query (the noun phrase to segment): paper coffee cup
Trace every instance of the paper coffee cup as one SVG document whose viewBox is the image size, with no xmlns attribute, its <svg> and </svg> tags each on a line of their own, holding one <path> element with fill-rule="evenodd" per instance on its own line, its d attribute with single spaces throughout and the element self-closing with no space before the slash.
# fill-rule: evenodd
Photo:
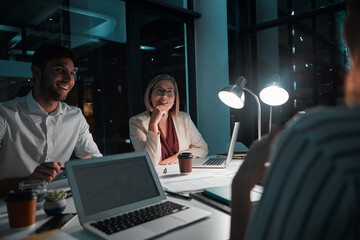
<svg viewBox="0 0 360 240">
<path fill-rule="evenodd" d="M 36 194 L 30 190 L 24 191 L 11 191 L 5 196 L 5 200 L 7 207 L 9 222 L 11 228 L 20 228 L 29 226 L 35 223 L 36 213 L 36 205 L 37 201 Z"/>
<path fill-rule="evenodd" d="M 178 155 L 178 159 L 180 171 L 180 173 L 186 174 L 190 174 L 192 171 L 192 161 L 193 157 L 192 153 L 188 152 L 183 152 Z"/>
</svg>

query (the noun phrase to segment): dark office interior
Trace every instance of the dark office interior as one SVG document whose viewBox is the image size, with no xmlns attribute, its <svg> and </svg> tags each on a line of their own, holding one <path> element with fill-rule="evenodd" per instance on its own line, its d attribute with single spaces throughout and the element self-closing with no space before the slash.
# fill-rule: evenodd
<svg viewBox="0 0 360 240">
<path fill-rule="evenodd" d="M 199 33 L 197 22 L 207 14 L 199 9 L 196 0 L 173 0 L 169 1 L 143 0 L 20 0 L 9 0 L 0 2 L 0 103 L 25 94 L 33 83 L 30 70 L 32 54 L 42 43 L 58 43 L 73 49 L 79 56 L 78 69 L 75 86 L 67 100 L 68 104 L 77 106 L 82 109 L 94 138 L 101 152 L 105 155 L 133 151 L 129 137 L 129 118 L 145 110 L 143 98 L 147 84 L 156 75 L 166 73 L 174 76 L 179 86 L 181 110 L 189 113 L 200 131 L 213 131 L 213 135 L 221 135 L 221 129 L 203 129 L 198 115 L 202 106 L 198 103 L 205 99 L 199 99 L 199 81 L 207 82 L 197 74 L 201 65 L 198 61 L 196 39 Z M 228 72 L 223 73 L 228 76 L 228 84 L 233 84 L 239 75 L 247 78 L 247 87 L 257 94 L 274 74 L 279 74 L 281 83 L 289 93 L 289 100 L 283 105 L 272 109 L 272 121 L 282 126 L 296 114 L 312 107 L 342 105 L 344 92 L 343 78 L 349 66 L 346 49 L 339 35 L 345 13 L 345 0 L 284 0 L 272 1 L 272 7 L 266 12 L 266 7 L 261 0 L 227 0 L 227 12 L 218 12 L 227 18 L 227 60 Z M 256 109 L 255 101 L 249 96 L 243 110 L 230 109 L 224 120 L 229 127 L 226 133 L 229 137 L 234 121 L 241 121 L 242 125 L 237 139 L 248 146 L 257 138 Z M 268 133 L 269 107 L 262 102 L 262 134 Z M 210 86 L 217 79 L 209 79 Z"/>
</svg>

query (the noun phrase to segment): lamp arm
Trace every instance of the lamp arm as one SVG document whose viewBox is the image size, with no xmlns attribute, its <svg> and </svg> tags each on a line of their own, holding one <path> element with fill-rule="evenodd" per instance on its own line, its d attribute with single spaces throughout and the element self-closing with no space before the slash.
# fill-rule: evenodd
<svg viewBox="0 0 360 240">
<path fill-rule="evenodd" d="M 269 116 L 269 134 L 271 130 L 272 116 L 272 105 L 270 105 Z"/>
<path fill-rule="evenodd" d="M 243 89 L 250 93 L 255 99 L 257 103 L 258 109 L 258 140 L 262 139 L 261 138 L 261 107 L 259 99 L 253 92 L 248 89 L 244 87 Z"/>
</svg>

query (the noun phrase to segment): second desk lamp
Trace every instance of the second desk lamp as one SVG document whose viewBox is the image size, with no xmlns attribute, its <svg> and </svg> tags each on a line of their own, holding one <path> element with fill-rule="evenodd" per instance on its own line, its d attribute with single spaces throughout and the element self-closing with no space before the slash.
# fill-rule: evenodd
<svg viewBox="0 0 360 240">
<path fill-rule="evenodd" d="M 260 91 L 259 95 L 261 100 L 266 104 L 270 106 L 269 117 L 269 132 L 270 132 L 272 120 L 272 106 L 278 106 L 282 105 L 288 101 L 289 97 L 289 95 L 287 91 L 280 85 L 279 80 L 279 75 L 275 74 L 273 77 L 274 81 L 271 83 L 266 87 Z"/>
</svg>

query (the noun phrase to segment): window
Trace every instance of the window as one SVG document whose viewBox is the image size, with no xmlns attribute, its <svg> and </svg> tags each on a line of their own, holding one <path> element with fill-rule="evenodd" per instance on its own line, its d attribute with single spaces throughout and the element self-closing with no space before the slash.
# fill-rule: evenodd
<svg viewBox="0 0 360 240">
<path fill-rule="evenodd" d="M 0 2 L 0 103 L 28 93 L 33 85 L 32 75 L 30 70 L 32 55 L 39 46 L 45 43 L 57 43 L 73 49 L 79 56 L 78 70 L 75 86 L 68 96 L 67 103 L 81 108 L 100 151 L 105 155 L 123 152 L 133 151 L 129 138 L 129 117 L 144 110 L 143 95 L 148 82 L 156 75 L 160 73 L 172 74 L 179 83 L 180 92 L 184 110 L 188 104 L 189 95 L 193 93 L 195 89 L 188 91 L 189 81 L 195 77 L 193 54 L 193 20 L 200 15 L 180 6 L 185 1 L 161 2 L 106 0 L 101 1 L 93 0 L 26 0 L 21 1 L 11 0 Z M 192 1 L 187 1 L 190 6 Z"/>
<path fill-rule="evenodd" d="M 239 74 L 244 76 L 248 79 L 247 87 L 257 94 L 271 78 L 272 74 L 279 74 L 281 82 L 290 94 L 290 100 L 282 106 L 273 108 L 273 122 L 283 125 L 298 112 L 305 111 L 311 107 L 323 105 L 342 105 L 344 92 L 343 87 L 343 79 L 348 63 L 346 52 L 340 36 L 345 7 L 345 1 L 307 1 L 293 0 L 289 1 L 281 0 L 271 2 L 274 8 L 265 6 L 269 1 L 236 1 L 228 0 L 228 19 L 230 82 L 234 82 Z M 241 111 L 231 111 L 231 121 L 242 121 L 244 130 L 239 137 L 247 144 L 251 144 L 251 139 L 255 139 L 256 131 L 256 104 L 248 97 L 248 103 Z M 268 131 L 269 107 L 262 102 L 262 133 L 264 134 Z"/>
</svg>

